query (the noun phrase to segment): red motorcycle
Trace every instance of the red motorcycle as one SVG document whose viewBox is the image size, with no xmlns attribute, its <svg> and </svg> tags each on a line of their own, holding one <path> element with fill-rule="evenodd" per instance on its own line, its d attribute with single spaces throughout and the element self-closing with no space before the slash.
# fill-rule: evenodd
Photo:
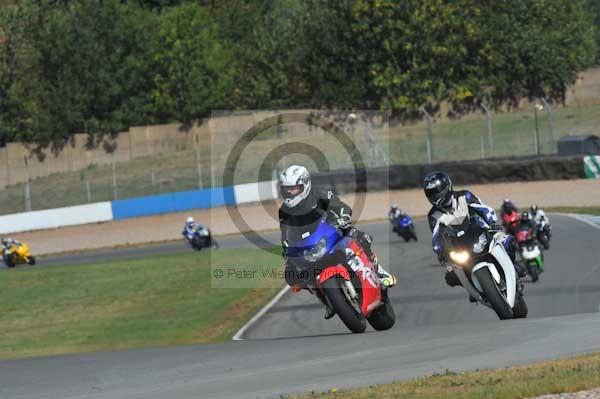
<svg viewBox="0 0 600 399">
<path fill-rule="evenodd" d="M 519 226 L 520 219 L 520 215 L 518 211 L 514 210 L 502 214 L 502 223 L 506 233 L 511 235 L 515 235 Z"/>
<path fill-rule="evenodd" d="M 367 320 L 375 330 L 387 330 L 395 324 L 395 314 L 387 295 L 387 289 L 380 284 L 376 269 L 358 242 L 342 235 L 340 231 L 323 217 L 312 226 L 303 227 L 295 231 L 291 228 L 286 232 L 287 252 L 287 259 L 295 268 L 298 274 L 305 282 L 304 287 L 292 287 L 294 291 L 304 288 L 315 294 L 332 309 L 333 309 L 345 325 L 354 333 L 365 332 Z"/>
<path fill-rule="evenodd" d="M 515 239 L 519 247 L 527 244 L 533 241 L 533 232 L 532 228 L 525 226 L 519 228 L 515 235 Z"/>
</svg>

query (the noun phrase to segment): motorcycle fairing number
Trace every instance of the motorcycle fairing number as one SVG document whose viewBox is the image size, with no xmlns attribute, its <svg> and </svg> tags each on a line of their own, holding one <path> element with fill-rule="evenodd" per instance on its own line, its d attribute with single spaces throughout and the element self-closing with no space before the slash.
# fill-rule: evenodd
<svg viewBox="0 0 600 399">
<path fill-rule="evenodd" d="M 369 282 L 373 286 L 377 286 L 379 281 L 374 272 L 372 268 L 365 265 L 359 254 L 350 248 L 346 248 L 346 254 L 350 256 L 347 260 L 348 265 L 350 266 L 352 270 L 364 280 Z"/>
</svg>

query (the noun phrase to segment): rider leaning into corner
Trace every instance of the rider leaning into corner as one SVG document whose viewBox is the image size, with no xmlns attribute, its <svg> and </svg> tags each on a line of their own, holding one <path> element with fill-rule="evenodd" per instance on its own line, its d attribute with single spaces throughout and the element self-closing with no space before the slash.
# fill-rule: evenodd
<svg viewBox="0 0 600 399">
<path fill-rule="evenodd" d="M 454 191 L 450 177 L 444 172 L 437 171 L 427 175 L 424 180 L 424 189 L 426 197 L 433 206 L 428 214 L 429 225 L 433 235 L 432 240 L 433 249 L 441 264 L 445 264 L 446 260 L 440 241 L 440 225 L 455 225 L 460 224 L 466 215 L 471 216 L 475 215 L 480 217 L 494 230 L 503 231 L 502 227 L 498 223 L 495 211 L 490 207 L 484 204 L 471 191 Z M 515 261 L 516 245 L 512 236 L 507 234 L 503 244 L 514 265 L 519 277 L 523 277 L 527 272 Z M 447 284 L 452 287 L 462 284 L 451 267 L 447 265 L 445 279 Z"/>
<path fill-rule="evenodd" d="M 2 256 L 5 261 L 8 257 L 10 253 L 10 248 L 14 245 L 21 245 L 21 244 L 18 240 L 6 237 L 1 240 L 2 252 Z"/>
<path fill-rule="evenodd" d="M 393 220 L 402 216 L 406 215 L 406 214 L 403 210 L 399 209 L 397 203 L 396 204 L 395 202 L 391 204 L 390 210 L 388 214 L 389 219 L 392 220 Z"/>
<path fill-rule="evenodd" d="M 183 231 L 182 230 L 182 235 L 186 236 L 193 236 L 196 230 L 197 231 L 201 231 L 206 229 L 206 228 L 203 224 L 196 222 L 192 216 L 189 216 L 186 220 Z"/>
<path fill-rule="evenodd" d="M 372 248 L 372 237 L 368 234 L 360 231 L 352 226 L 352 209 L 346 204 L 332 191 L 319 190 L 311 186 L 311 179 L 308 171 L 304 166 L 293 165 L 282 171 L 279 177 L 279 187 L 283 202 L 279 210 L 280 227 L 282 235 L 283 256 L 285 260 L 285 273 L 286 283 L 291 286 L 304 286 L 305 282 L 298 275 L 295 269 L 287 259 L 287 244 L 285 240 L 285 232 L 289 227 L 307 226 L 314 222 L 314 208 L 327 214 L 328 221 L 338 227 L 343 234 L 358 241 L 377 268 L 380 281 L 384 286 L 391 287 L 396 284 L 396 278 L 385 270 L 379 263 L 376 255 Z M 324 298 L 318 297 L 325 305 L 325 319 L 331 318 L 335 313 L 327 304 Z"/>
</svg>

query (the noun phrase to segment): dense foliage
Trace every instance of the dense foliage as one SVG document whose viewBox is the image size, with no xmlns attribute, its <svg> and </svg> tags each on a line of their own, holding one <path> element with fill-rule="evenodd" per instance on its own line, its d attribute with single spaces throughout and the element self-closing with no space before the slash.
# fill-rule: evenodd
<svg viewBox="0 0 600 399">
<path fill-rule="evenodd" d="M 458 113 L 483 99 L 497 105 L 524 97 L 545 96 L 560 100 L 578 72 L 592 64 L 598 54 L 595 39 L 599 39 L 600 7 L 599 0 L 523 0 L 519 1 L 437 0 L 231 0 L 209 1 L 162 0 L 21 0 L 17 2 L 3 0 L 0 4 L 0 142 L 22 140 L 43 144 L 66 141 L 75 132 L 114 133 L 133 125 L 178 121 L 187 123 L 210 114 L 213 109 L 249 109 L 273 107 L 370 107 L 391 109 L 400 116 L 411 117 L 422 105 L 435 110 L 441 101 L 449 101 Z"/>
</svg>

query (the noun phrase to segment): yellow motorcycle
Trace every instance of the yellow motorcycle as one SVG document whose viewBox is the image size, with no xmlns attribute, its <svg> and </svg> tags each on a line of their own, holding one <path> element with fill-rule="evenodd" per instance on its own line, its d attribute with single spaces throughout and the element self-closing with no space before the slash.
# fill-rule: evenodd
<svg viewBox="0 0 600 399">
<path fill-rule="evenodd" d="M 7 267 L 14 267 L 18 264 L 26 263 L 30 265 L 35 265 L 36 261 L 35 257 L 31 255 L 28 245 L 24 243 L 12 243 L 9 248 L 4 254 L 3 259 Z"/>
</svg>

